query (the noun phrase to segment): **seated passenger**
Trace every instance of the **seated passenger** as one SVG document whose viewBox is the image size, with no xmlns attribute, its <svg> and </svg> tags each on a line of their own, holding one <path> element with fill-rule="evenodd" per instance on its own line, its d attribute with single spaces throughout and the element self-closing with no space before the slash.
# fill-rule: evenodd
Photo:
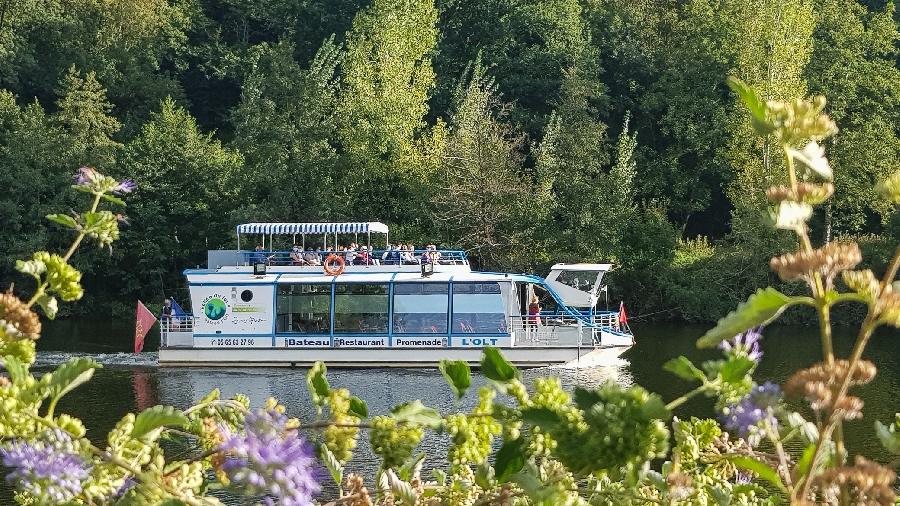
<svg viewBox="0 0 900 506">
<path fill-rule="evenodd" d="M 414 246 L 411 244 L 407 244 L 401 252 L 401 260 L 403 264 L 416 264 L 420 263 L 419 259 L 414 254 Z"/>
<path fill-rule="evenodd" d="M 381 263 L 385 265 L 395 265 L 400 263 L 400 245 L 388 244 L 386 249 L 381 258 L 382 262 Z"/>
<path fill-rule="evenodd" d="M 425 251 L 422 256 L 422 263 L 437 263 L 440 258 L 440 252 L 436 251 L 436 246 L 432 244 L 427 246 Z"/>
<path fill-rule="evenodd" d="M 354 258 L 352 263 L 355 265 L 367 265 L 369 262 L 369 258 L 367 248 L 367 246 L 361 246 L 359 252 L 357 252 Z"/>
<path fill-rule="evenodd" d="M 250 264 L 266 263 L 268 259 L 264 251 L 264 247 L 261 245 L 257 245 L 253 253 L 250 257 Z"/>
<path fill-rule="evenodd" d="M 346 249 L 344 253 L 344 257 L 346 264 L 351 265 L 353 264 L 355 259 L 357 255 L 356 251 L 357 247 L 356 243 L 351 243 Z"/>
<path fill-rule="evenodd" d="M 298 244 L 294 244 L 290 254 L 290 260 L 293 265 L 306 265 L 302 257 L 302 253 L 303 253 L 301 248 Z"/>
<path fill-rule="evenodd" d="M 305 264 L 311 266 L 321 266 L 321 259 L 319 255 L 313 251 L 312 247 L 308 247 L 306 253 L 304 253 L 303 258 Z"/>
</svg>

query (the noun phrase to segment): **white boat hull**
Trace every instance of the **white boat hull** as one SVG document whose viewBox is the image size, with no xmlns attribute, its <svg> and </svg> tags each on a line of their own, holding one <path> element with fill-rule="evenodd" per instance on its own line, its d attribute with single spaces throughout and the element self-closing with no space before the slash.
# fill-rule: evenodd
<svg viewBox="0 0 900 506">
<path fill-rule="evenodd" d="M 276 366 L 305 367 L 322 360 L 330 367 L 436 367 L 442 359 L 461 360 L 473 366 L 480 365 L 483 350 L 475 348 L 385 348 L 381 347 L 357 348 L 283 348 L 256 349 L 202 348 L 164 348 L 159 351 L 159 366 L 252 366 L 271 367 Z M 539 367 L 564 364 L 590 367 L 614 363 L 629 346 L 592 347 L 530 346 L 500 349 L 503 356 L 516 367 Z"/>
</svg>

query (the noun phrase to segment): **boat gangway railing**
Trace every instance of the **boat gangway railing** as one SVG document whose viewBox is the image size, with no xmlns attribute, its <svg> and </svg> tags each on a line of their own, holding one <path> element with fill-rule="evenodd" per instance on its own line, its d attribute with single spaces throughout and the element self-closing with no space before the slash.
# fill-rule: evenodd
<svg viewBox="0 0 900 506">
<path fill-rule="evenodd" d="M 161 347 L 176 345 L 184 345 L 187 338 L 192 340 L 194 329 L 194 316 L 189 314 L 176 316 L 159 319 L 160 323 Z"/>
<path fill-rule="evenodd" d="M 348 252 L 344 251 L 322 250 L 297 252 L 300 262 L 291 257 L 292 251 L 255 251 L 238 251 L 235 259 L 236 265 L 242 266 L 252 265 L 256 263 L 264 263 L 270 266 L 321 266 L 328 256 L 334 254 L 346 260 Z M 368 264 L 354 264 L 358 265 L 421 265 L 430 255 L 433 263 L 441 265 L 468 265 L 469 262 L 464 251 L 443 249 L 435 250 L 412 250 L 412 259 L 402 260 L 401 253 L 410 253 L 410 251 L 376 249 L 366 253 L 370 258 Z M 358 255 L 361 251 L 355 251 Z"/>
<path fill-rule="evenodd" d="M 588 345 L 598 346 L 602 345 L 602 334 L 607 333 L 622 336 L 631 336 L 630 329 L 623 327 L 616 312 L 605 311 L 589 313 L 571 312 L 555 314 L 542 313 L 537 316 L 533 315 L 509 316 L 509 329 L 523 339 L 517 339 L 517 343 L 530 344 L 556 344 L 567 335 L 574 333 L 583 338 L 590 336 Z"/>
</svg>

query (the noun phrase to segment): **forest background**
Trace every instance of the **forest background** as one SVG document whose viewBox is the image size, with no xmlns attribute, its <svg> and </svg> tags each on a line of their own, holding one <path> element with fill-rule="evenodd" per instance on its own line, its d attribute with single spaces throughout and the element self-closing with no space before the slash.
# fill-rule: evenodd
<svg viewBox="0 0 900 506">
<path fill-rule="evenodd" d="M 900 86 L 898 17 L 892 2 L 839 0 L 211 0 L 0 0 L 0 189 L 0 278 L 17 281 L 13 289 L 32 288 L 12 267 L 36 250 L 60 250 L 72 237 L 44 216 L 76 207 L 67 189 L 78 166 L 88 166 L 137 184 L 116 250 L 85 250 L 73 262 L 84 274 L 85 298 L 67 308 L 72 313 L 130 314 L 136 300 L 187 299 L 182 269 L 205 264 L 207 249 L 235 247 L 234 225 L 254 221 L 382 221 L 392 226 L 391 240 L 465 249 L 477 268 L 542 273 L 559 261 L 615 261 L 610 299 L 627 301 L 631 318 L 715 322 L 759 287 L 773 285 L 790 296 L 800 285 L 785 286 L 767 267 L 767 259 L 795 240 L 792 233 L 771 231 L 764 188 L 783 183 L 780 154 L 753 134 L 745 111 L 724 80 L 737 75 L 770 100 L 823 95 L 841 131 L 825 143 L 836 175 L 836 194 L 811 223 L 814 242 L 859 240 L 867 266 L 881 272 L 900 234 L 888 204 L 875 198 L 871 188 L 900 165 Z M 792 322 L 814 321 L 813 311 L 794 313 Z"/>
</svg>

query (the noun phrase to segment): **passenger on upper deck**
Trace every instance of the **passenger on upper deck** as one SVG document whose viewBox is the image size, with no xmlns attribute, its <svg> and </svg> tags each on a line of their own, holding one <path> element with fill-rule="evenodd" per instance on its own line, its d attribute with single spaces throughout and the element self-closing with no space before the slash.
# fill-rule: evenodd
<svg viewBox="0 0 900 506">
<path fill-rule="evenodd" d="M 321 260 L 320 255 L 313 251 L 312 247 L 308 247 L 306 253 L 304 253 L 303 258 L 305 265 L 313 266 L 317 266 L 321 265 Z"/>
<path fill-rule="evenodd" d="M 304 265 L 305 263 L 302 257 L 302 248 L 298 244 L 294 244 L 292 250 L 290 254 L 290 258 L 293 265 Z"/>
<path fill-rule="evenodd" d="M 412 244 L 408 244 L 401 250 L 401 259 L 403 264 L 420 264 L 419 258 L 414 255 L 414 247 Z"/>
<path fill-rule="evenodd" d="M 344 259 L 347 264 L 353 264 L 355 259 L 357 255 L 356 251 L 357 249 L 357 244 L 351 242 L 349 246 L 346 250 L 344 254 Z"/>
<path fill-rule="evenodd" d="M 436 246 L 432 244 L 427 246 L 425 251 L 422 256 L 422 263 L 436 263 L 439 261 L 441 254 L 436 250 Z"/>
<path fill-rule="evenodd" d="M 366 246 L 361 246 L 359 251 L 354 261 L 354 264 L 359 265 L 380 265 L 379 260 L 372 255 L 372 251 Z"/>
<path fill-rule="evenodd" d="M 353 260 L 353 265 L 364 265 L 368 264 L 369 258 L 367 248 L 367 246 L 361 246 L 359 252 L 357 252 Z"/>
<path fill-rule="evenodd" d="M 385 265 L 396 265 L 400 263 L 401 253 L 400 254 L 401 245 L 388 244 L 386 249 L 381 259 L 381 263 Z"/>
<path fill-rule="evenodd" d="M 250 264 L 266 263 L 268 259 L 264 251 L 264 247 L 261 245 L 256 245 L 254 252 L 250 257 Z"/>
</svg>

